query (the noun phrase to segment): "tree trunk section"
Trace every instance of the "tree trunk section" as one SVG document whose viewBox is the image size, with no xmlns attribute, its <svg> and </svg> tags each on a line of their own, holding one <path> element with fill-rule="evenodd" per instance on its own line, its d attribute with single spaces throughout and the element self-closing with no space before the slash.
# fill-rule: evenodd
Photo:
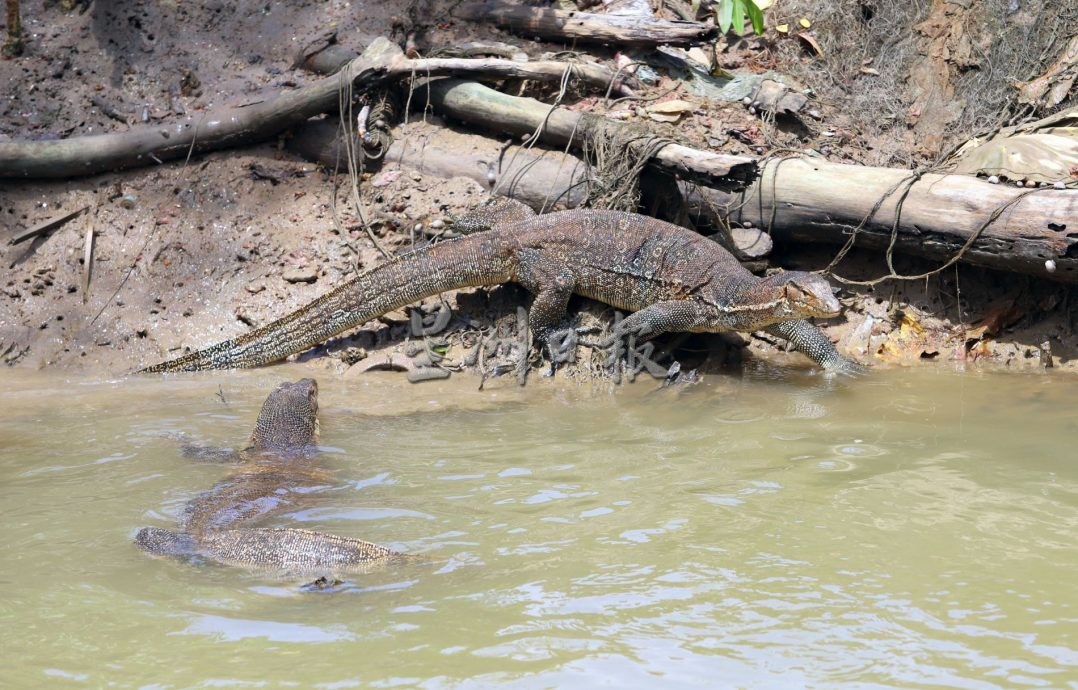
<svg viewBox="0 0 1078 690">
<path fill-rule="evenodd" d="M 546 104 L 530 98 L 510 96 L 475 82 L 452 79 L 438 79 L 416 87 L 418 92 L 412 96 L 412 103 L 430 103 L 436 113 L 496 132 L 522 135 L 540 131 L 539 140 L 545 144 L 556 147 L 573 146 L 578 148 L 584 144 L 582 114 Z M 655 155 L 652 163 L 665 171 L 720 189 L 740 189 L 756 178 L 756 161 L 751 158 L 713 153 L 670 143 Z"/>
<path fill-rule="evenodd" d="M 528 7 L 506 2 L 492 1 L 483 3 L 471 3 L 460 6 L 453 12 L 454 16 L 476 22 L 488 22 L 511 30 L 528 38 L 537 37 L 558 42 L 580 42 L 610 44 L 619 47 L 650 47 L 664 44 L 679 45 L 704 43 L 716 35 L 715 26 L 694 22 L 647 19 L 632 15 L 601 14 Z"/>
<path fill-rule="evenodd" d="M 778 241 L 845 244 L 854 228 L 870 213 L 875 203 L 910 175 L 908 171 L 837 164 L 806 157 L 767 162 L 758 182 L 740 195 L 707 191 L 713 201 L 730 209 L 730 220 L 768 229 Z M 1078 190 L 1041 188 L 1009 207 L 985 229 L 962 257 L 963 262 L 1070 283 L 1078 283 Z M 994 211 L 1029 190 L 991 183 L 973 176 L 929 174 L 914 183 L 902 206 L 894 250 L 943 261 L 952 258 Z M 855 246 L 885 250 L 891 242 L 899 193 L 892 194 L 857 235 Z"/>
</svg>

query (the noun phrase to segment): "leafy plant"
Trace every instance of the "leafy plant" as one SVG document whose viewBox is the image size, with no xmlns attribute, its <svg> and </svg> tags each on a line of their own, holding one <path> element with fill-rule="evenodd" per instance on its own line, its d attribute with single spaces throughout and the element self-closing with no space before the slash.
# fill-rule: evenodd
<svg viewBox="0 0 1078 690">
<path fill-rule="evenodd" d="M 769 6 L 772 2 L 762 2 L 758 4 L 756 0 L 718 0 L 715 9 L 715 17 L 721 32 L 726 33 L 732 29 L 736 35 L 743 35 L 744 25 L 747 16 L 750 21 L 754 32 L 761 35 L 764 30 L 764 21 L 763 12 L 760 5 Z"/>
</svg>

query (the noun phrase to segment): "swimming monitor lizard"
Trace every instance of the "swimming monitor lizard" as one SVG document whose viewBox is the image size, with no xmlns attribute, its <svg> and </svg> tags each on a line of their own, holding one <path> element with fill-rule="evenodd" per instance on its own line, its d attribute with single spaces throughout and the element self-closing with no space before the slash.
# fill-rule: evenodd
<svg viewBox="0 0 1078 690">
<path fill-rule="evenodd" d="M 545 343 L 565 314 L 568 298 L 575 293 L 632 313 L 615 327 L 613 338 L 633 335 L 642 340 L 667 332 L 766 331 L 785 339 L 824 368 L 853 375 L 861 372 L 861 366 L 840 354 L 826 336 L 805 318 L 838 316 L 841 307 L 826 280 L 812 273 L 789 271 L 762 278 L 753 275 L 719 244 L 687 229 L 646 216 L 606 210 L 571 210 L 535 216 L 531 209 L 519 203 L 504 203 L 476 210 L 456 221 L 456 227 L 471 234 L 412 251 L 368 270 L 286 316 L 243 335 L 140 370 L 147 373 L 257 367 L 313 347 L 338 334 L 401 307 L 448 290 L 516 282 L 535 295 L 529 314 L 529 326 L 536 341 Z"/>
<path fill-rule="evenodd" d="M 230 474 L 209 491 L 187 504 L 180 519 L 180 531 L 146 526 L 137 533 L 134 543 L 149 553 L 163 556 L 196 557 L 225 564 L 278 571 L 289 574 L 334 574 L 362 571 L 378 565 L 415 558 L 370 542 L 302 529 L 248 527 L 251 523 L 285 511 L 297 509 L 309 495 L 328 484 L 328 474 L 311 464 L 318 437 L 318 385 L 312 378 L 279 385 L 265 400 L 248 445 L 237 454 L 196 448 L 194 454 L 205 454 L 216 460 L 234 460 L 237 464 Z"/>
</svg>

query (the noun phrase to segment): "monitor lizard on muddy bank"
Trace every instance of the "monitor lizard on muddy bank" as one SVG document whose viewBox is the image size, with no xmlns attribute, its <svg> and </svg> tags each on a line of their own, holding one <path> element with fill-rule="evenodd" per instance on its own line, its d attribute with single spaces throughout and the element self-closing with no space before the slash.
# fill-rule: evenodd
<svg viewBox="0 0 1078 690">
<path fill-rule="evenodd" d="M 391 563 L 419 559 L 370 542 L 302 529 L 249 527 L 251 523 L 286 511 L 298 509 L 311 494 L 329 485 L 329 475 L 311 462 L 317 451 L 318 427 L 318 385 L 312 378 L 279 385 L 265 400 L 247 447 L 237 453 L 188 447 L 190 454 L 207 456 L 216 461 L 234 460 L 237 464 L 224 480 L 186 505 L 180 519 L 180 531 L 147 526 L 136 533 L 135 544 L 154 555 L 204 559 L 224 564 L 297 575 L 305 574 L 334 575 L 361 571 Z"/>
<path fill-rule="evenodd" d="M 465 236 L 412 251 L 372 268 L 286 316 L 246 334 L 141 370 L 145 373 L 257 367 L 307 349 L 391 311 L 448 290 L 516 282 L 535 295 L 529 314 L 529 326 L 536 341 L 545 343 L 565 314 L 570 295 L 578 294 L 633 313 L 618 324 L 611 337 L 649 338 L 667 332 L 749 332 L 761 330 L 780 336 L 826 369 L 853 375 L 862 371 L 861 366 L 840 354 L 826 336 L 805 318 L 838 316 L 841 308 L 826 280 L 812 273 L 789 271 L 762 278 L 753 275 L 719 244 L 687 229 L 646 216 L 606 210 L 571 210 L 536 216 L 530 208 L 512 201 L 474 210 L 454 223 Z"/>
</svg>

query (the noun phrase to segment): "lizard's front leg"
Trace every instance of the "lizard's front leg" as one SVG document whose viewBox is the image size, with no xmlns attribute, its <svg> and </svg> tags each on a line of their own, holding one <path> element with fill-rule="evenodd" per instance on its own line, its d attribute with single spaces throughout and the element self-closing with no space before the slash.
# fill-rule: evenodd
<svg viewBox="0 0 1078 690">
<path fill-rule="evenodd" d="M 773 324 L 764 330 L 769 333 L 786 339 L 798 350 L 828 370 L 851 376 L 860 376 L 868 370 L 862 365 L 840 354 L 835 347 L 822 331 L 804 319 Z"/>
</svg>

